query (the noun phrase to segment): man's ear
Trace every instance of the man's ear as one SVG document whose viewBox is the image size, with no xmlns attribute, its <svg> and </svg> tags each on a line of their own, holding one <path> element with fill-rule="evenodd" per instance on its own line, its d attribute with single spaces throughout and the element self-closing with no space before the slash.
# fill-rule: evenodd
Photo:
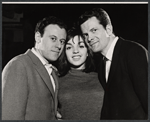
<svg viewBox="0 0 150 122">
<path fill-rule="evenodd" d="M 36 32 L 35 35 L 35 39 L 36 43 L 40 43 L 41 41 L 41 34 L 38 32 Z"/>
<path fill-rule="evenodd" d="M 106 24 L 106 32 L 108 35 L 108 36 L 112 35 L 113 31 L 112 25 L 108 24 L 107 26 Z"/>
</svg>

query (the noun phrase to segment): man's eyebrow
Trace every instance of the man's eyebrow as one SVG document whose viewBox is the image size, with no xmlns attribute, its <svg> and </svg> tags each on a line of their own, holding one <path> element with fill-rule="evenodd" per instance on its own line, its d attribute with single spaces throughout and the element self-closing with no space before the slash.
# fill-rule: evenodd
<svg viewBox="0 0 150 122">
<path fill-rule="evenodd" d="M 94 27 L 90 29 L 90 31 L 97 28 Z"/>
<path fill-rule="evenodd" d="M 57 38 L 57 36 L 53 35 L 49 35 L 49 37 L 53 37 Z"/>
<path fill-rule="evenodd" d="M 67 39 L 61 38 L 63 39 L 59 39 L 62 40 L 67 41 L 65 40 Z"/>
</svg>

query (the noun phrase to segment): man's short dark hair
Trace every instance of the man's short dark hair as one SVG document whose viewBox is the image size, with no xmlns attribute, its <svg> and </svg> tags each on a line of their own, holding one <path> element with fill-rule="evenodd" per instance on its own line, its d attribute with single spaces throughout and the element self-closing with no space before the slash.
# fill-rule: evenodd
<svg viewBox="0 0 150 122">
<path fill-rule="evenodd" d="M 35 29 L 35 33 L 38 32 L 42 35 L 40 36 L 43 36 L 45 28 L 46 27 L 51 24 L 55 24 L 59 26 L 61 28 L 65 28 L 63 29 L 67 30 L 67 26 L 64 22 L 64 21 L 54 16 L 49 16 L 45 18 L 44 18 L 38 22 Z"/>
</svg>

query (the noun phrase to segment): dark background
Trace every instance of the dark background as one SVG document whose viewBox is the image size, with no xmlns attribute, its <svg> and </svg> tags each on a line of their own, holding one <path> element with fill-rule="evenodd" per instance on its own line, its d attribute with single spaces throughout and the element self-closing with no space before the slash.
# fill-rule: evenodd
<svg viewBox="0 0 150 122">
<path fill-rule="evenodd" d="M 96 7 L 100 7 L 106 10 L 108 13 L 111 19 L 114 31 L 117 36 L 120 36 L 126 39 L 138 42 L 148 49 L 148 4 L 2 4 L 2 18 L 3 16 L 2 23 L 2 69 L 10 59 L 17 55 L 25 52 L 28 48 L 32 48 L 34 45 L 34 32 L 35 26 L 38 21 L 44 17 L 51 15 L 57 16 L 61 18 L 67 23 L 68 27 L 71 27 L 73 22 L 75 22 L 82 13 L 86 10 Z M 15 16 L 17 15 L 21 15 L 22 13 L 22 17 L 18 20 L 20 21 L 13 19 L 18 17 Z"/>
</svg>

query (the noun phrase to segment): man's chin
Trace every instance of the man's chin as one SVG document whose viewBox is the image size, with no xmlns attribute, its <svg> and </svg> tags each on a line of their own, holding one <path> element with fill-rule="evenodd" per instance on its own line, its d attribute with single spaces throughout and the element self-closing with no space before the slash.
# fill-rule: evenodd
<svg viewBox="0 0 150 122">
<path fill-rule="evenodd" d="M 91 48 L 94 53 L 98 52 L 98 50 L 94 48 Z"/>
<path fill-rule="evenodd" d="M 53 62 L 57 61 L 58 57 L 54 57 L 56 58 L 51 58 L 47 59 L 48 61 Z"/>
</svg>

